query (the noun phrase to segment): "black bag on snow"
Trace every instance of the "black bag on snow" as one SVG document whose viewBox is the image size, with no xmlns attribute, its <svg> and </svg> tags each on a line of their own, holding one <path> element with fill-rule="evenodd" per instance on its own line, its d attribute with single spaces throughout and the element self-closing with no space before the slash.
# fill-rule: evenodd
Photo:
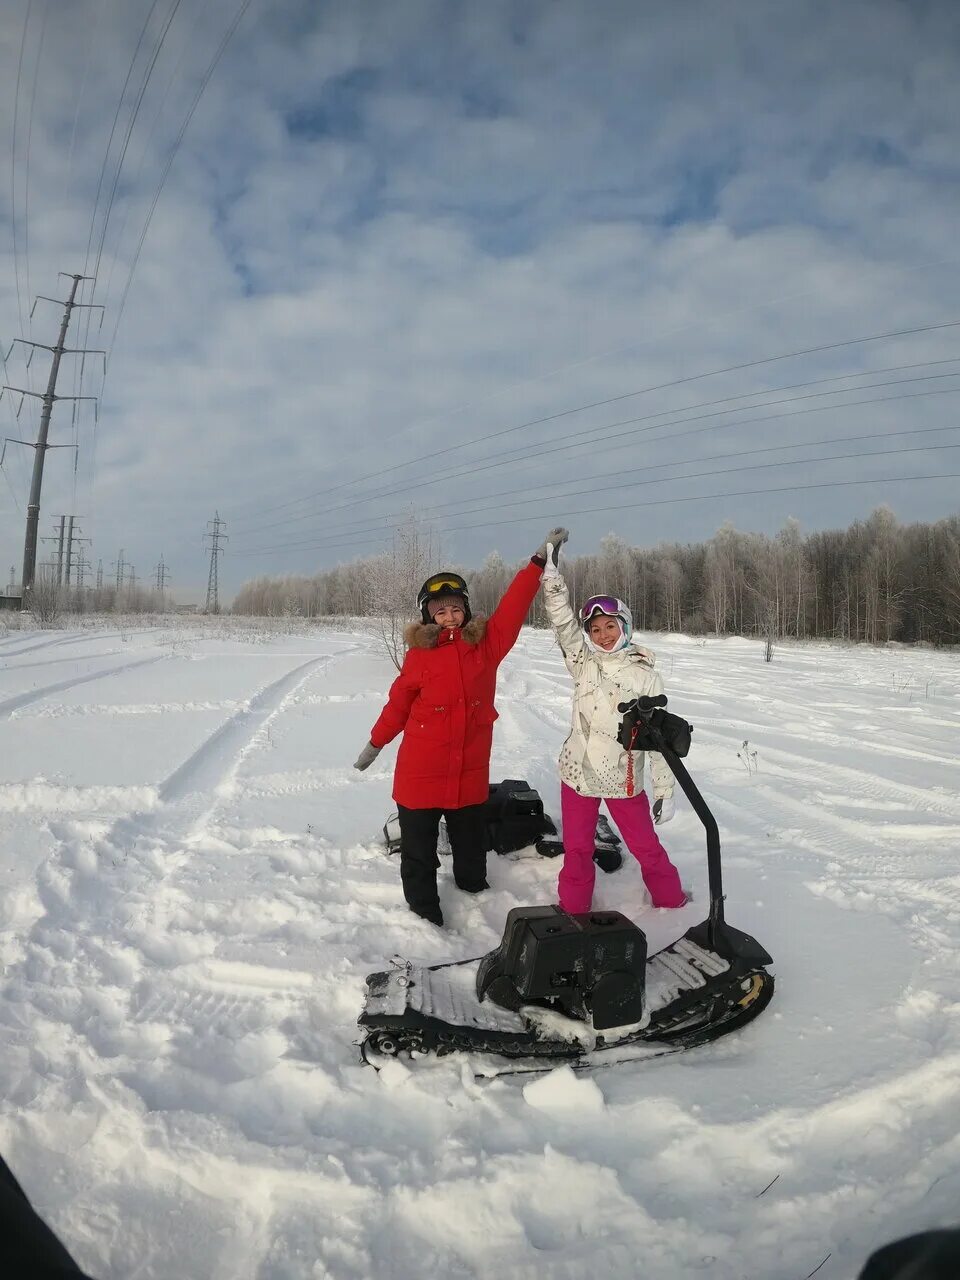
<svg viewBox="0 0 960 1280">
<path fill-rule="evenodd" d="M 511 853 L 533 845 L 541 856 L 552 858 L 564 854 L 563 845 L 553 819 L 546 813 L 539 793 L 524 780 L 507 779 L 490 785 L 488 798 L 483 810 L 486 851 L 500 854 Z M 603 815 L 599 815 L 594 860 L 606 874 L 616 870 L 622 865 L 621 840 Z M 398 815 L 392 812 L 382 829 L 388 855 L 399 855 L 401 843 Z M 450 852 L 444 820 L 440 821 L 437 852 L 444 855 Z"/>
<path fill-rule="evenodd" d="M 525 780 L 507 779 L 501 782 L 491 784 L 484 813 L 487 835 L 487 849 L 502 854 L 519 850 L 535 843 L 544 835 L 556 831 L 551 819 L 545 815 L 543 803 L 537 791 L 531 788 Z"/>
</svg>

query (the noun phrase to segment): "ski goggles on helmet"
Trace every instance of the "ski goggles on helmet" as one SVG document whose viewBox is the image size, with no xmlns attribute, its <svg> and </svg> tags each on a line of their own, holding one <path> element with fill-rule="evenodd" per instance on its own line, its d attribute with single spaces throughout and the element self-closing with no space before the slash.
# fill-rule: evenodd
<svg viewBox="0 0 960 1280">
<path fill-rule="evenodd" d="M 623 617 L 626 612 L 626 607 L 623 601 L 615 597 L 603 595 L 589 598 L 581 607 L 579 611 L 579 618 L 582 625 L 586 626 L 591 619 L 597 614 L 613 617 Z"/>
<path fill-rule="evenodd" d="M 437 595 L 449 593 L 467 595 L 467 585 L 463 578 L 454 574 L 444 574 L 427 580 L 420 592 L 420 601 Z"/>
</svg>

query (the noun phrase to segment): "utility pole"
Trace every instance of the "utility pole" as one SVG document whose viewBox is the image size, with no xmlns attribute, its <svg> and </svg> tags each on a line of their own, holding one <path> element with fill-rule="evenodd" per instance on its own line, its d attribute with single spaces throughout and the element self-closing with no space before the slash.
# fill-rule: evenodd
<svg viewBox="0 0 960 1280">
<path fill-rule="evenodd" d="M 212 525 L 213 529 L 205 534 L 204 538 L 210 540 L 210 563 L 207 593 L 204 612 L 218 614 L 220 613 L 218 590 L 218 559 L 222 551 L 219 544 L 221 540 L 225 541 L 230 539 L 221 530 L 225 523 L 216 511 L 214 520 L 208 522 L 208 526 Z"/>
<path fill-rule="evenodd" d="M 10 580 L 8 588 L 8 595 L 13 595 L 15 592 L 15 566 L 11 565 L 10 568 Z"/>
<path fill-rule="evenodd" d="M 62 585 L 63 577 L 63 552 L 64 548 L 65 516 L 61 515 L 59 518 L 60 522 L 59 527 L 58 548 L 57 563 L 58 561 L 57 580 L 58 587 Z"/>
<path fill-rule="evenodd" d="M 82 544 L 91 544 L 91 538 L 80 537 L 79 527 L 75 527 L 74 523 L 76 516 L 70 515 L 68 521 L 65 586 L 70 587 L 74 565 L 83 557 Z M 73 551 L 76 546 L 77 552 Z"/>
<path fill-rule="evenodd" d="M 74 533 L 74 515 L 70 515 L 68 519 L 67 550 L 65 584 L 69 588 L 71 581 L 71 575 L 72 557 Z"/>
<path fill-rule="evenodd" d="M 66 302 L 41 296 L 36 299 L 58 303 L 65 307 L 57 342 L 53 347 L 19 338 L 13 341 L 35 349 L 41 348 L 52 352 L 52 362 L 46 390 L 43 394 L 5 384 L 2 388 L 21 395 L 20 409 L 27 394 L 40 399 L 42 406 L 37 442 L 15 441 L 36 449 L 26 520 L 22 583 L 23 603 L 26 604 L 35 579 L 41 490 L 46 450 L 56 447 L 74 447 L 70 445 L 58 446 L 48 444 L 49 425 L 54 403 L 59 400 L 96 400 L 95 396 L 57 396 L 56 387 L 61 358 L 64 353 L 79 354 L 94 353 L 83 349 L 66 348 L 64 344 L 73 308 L 82 307 L 89 308 L 100 304 L 79 304 L 75 300 L 80 280 L 93 278 L 76 274 L 58 273 L 72 280 L 69 296 Z"/>
<path fill-rule="evenodd" d="M 59 589 L 63 583 L 63 559 L 66 516 L 62 514 L 59 518 L 59 530 L 55 525 L 55 532 L 53 536 L 40 538 L 41 542 L 57 542 L 56 564 L 56 585 Z"/>
</svg>

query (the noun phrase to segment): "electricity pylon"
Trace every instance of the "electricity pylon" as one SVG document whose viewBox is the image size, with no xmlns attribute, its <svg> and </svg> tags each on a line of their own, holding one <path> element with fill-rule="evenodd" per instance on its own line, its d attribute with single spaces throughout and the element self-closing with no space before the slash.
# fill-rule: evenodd
<svg viewBox="0 0 960 1280">
<path fill-rule="evenodd" d="M 204 612 L 218 614 L 220 610 L 218 591 L 218 560 L 222 550 L 219 545 L 221 540 L 225 541 L 230 539 L 220 530 L 225 524 L 219 516 L 219 512 L 215 512 L 215 518 L 207 524 L 214 527 L 204 535 L 204 539 L 210 539 L 211 551 L 207 593 Z"/>
<path fill-rule="evenodd" d="M 97 304 L 82 304 L 75 301 L 77 289 L 81 280 L 93 278 L 76 274 L 58 273 L 72 280 L 69 297 L 66 302 L 41 295 L 36 299 L 58 303 L 65 307 L 56 344 L 52 346 L 20 338 L 14 339 L 14 343 L 20 343 L 33 349 L 43 349 L 52 352 L 52 362 L 46 390 L 43 394 L 26 389 L 4 384 L 2 390 L 19 394 L 21 398 L 17 416 L 22 408 L 25 397 L 29 395 L 41 399 L 42 407 L 37 442 L 11 441 L 36 449 L 26 520 L 22 583 L 23 603 L 26 604 L 35 579 L 41 490 L 46 450 L 57 447 L 74 447 L 70 445 L 49 445 L 48 440 L 50 420 L 54 404 L 59 400 L 96 400 L 96 396 L 57 396 L 56 387 L 61 358 L 64 353 L 77 354 L 101 354 L 105 358 L 105 352 L 99 350 L 66 348 L 64 344 L 72 311 L 77 308 L 101 307 Z M 36 301 L 31 311 L 31 317 L 36 307 Z"/>
</svg>

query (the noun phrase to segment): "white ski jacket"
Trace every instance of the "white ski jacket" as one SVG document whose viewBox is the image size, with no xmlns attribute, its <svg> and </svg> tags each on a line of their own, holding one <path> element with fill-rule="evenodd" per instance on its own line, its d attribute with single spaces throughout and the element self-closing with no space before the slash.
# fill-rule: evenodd
<svg viewBox="0 0 960 1280">
<path fill-rule="evenodd" d="M 582 629 L 571 607 L 567 586 L 562 576 L 544 578 L 542 583 L 547 613 L 575 684 L 572 729 L 562 748 L 559 762 L 562 781 L 581 794 L 606 798 L 627 798 L 627 772 L 628 754 L 616 738 L 621 718 L 617 704 L 641 696 L 656 696 L 663 692 L 662 679 L 654 669 L 655 653 L 634 643 L 614 653 L 593 652 L 588 646 Z M 659 753 L 649 752 L 655 799 L 673 794 L 675 785 L 672 773 Z M 643 790 L 644 752 L 635 751 L 633 755 L 633 795 Z"/>
</svg>

